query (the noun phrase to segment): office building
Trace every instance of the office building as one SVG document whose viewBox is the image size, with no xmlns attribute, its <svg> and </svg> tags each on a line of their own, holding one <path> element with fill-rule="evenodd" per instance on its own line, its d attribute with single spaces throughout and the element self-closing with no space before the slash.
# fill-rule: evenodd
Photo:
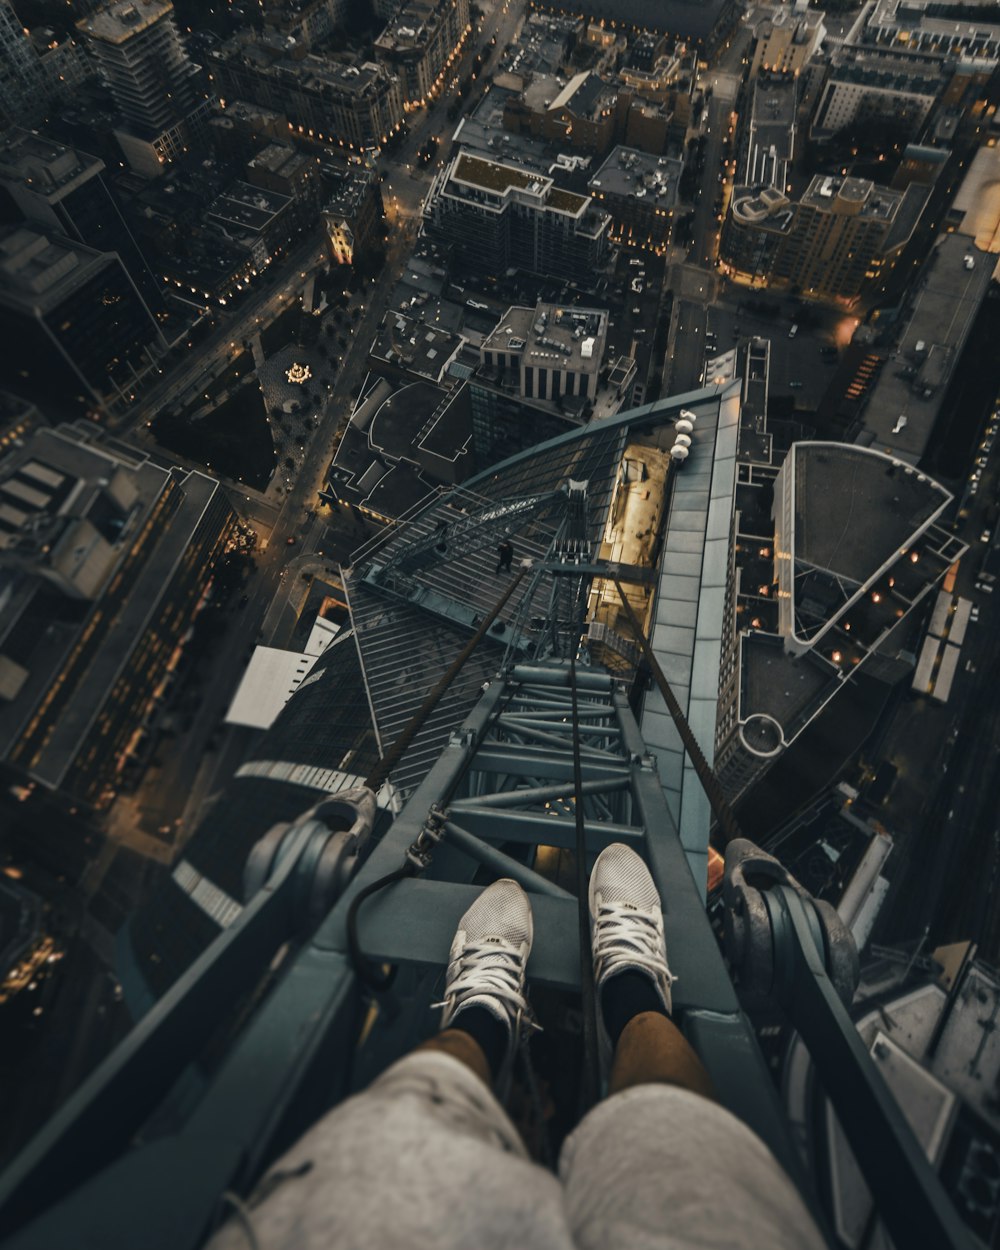
<svg viewBox="0 0 1000 1250">
<path fill-rule="evenodd" d="M 479 347 L 479 366 L 469 380 L 475 460 L 479 468 L 494 464 L 561 433 L 572 426 L 607 418 L 629 406 L 636 374 L 635 362 L 628 357 L 610 363 L 604 359 L 609 320 L 606 311 L 538 302 L 533 308 L 512 306 Z"/>
<path fill-rule="evenodd" d="M 155 278 L 105 178 L 105 162 L 34 132 L 14 128 L 0 140 L 0 184 L 7 192 L 28 224 L 43 232 L 60 235 L 98 251 L 116 253 L 151 309 L 157 309 L 161 295 Z"/>
<path fill-rule="evenodd" d="M 822 12 L 808 9 L 807 5 L 796 3 L 792 8 L 773 10 L 759 25 L 756 32 L 756 44 L 751 65 L 751 78 L 760 72 L 798 77 L 818 51 L 826 35 Z"/>
<path fill-rule="evenodd" d="M 743 282 L 793 290 L 808 297 L 853 306 L 861 298 L 867 286 L 894 263 L 912 235 L 928 198 L 928 188 L 914 183 L 902 192 L 858 178 L 816 175 L 798 202 L 771 185 L 755 193 L 748 185 L 735 187 L 723 231 L 719 254 L 734 278 Z"/>
<path fill-rule="evenodd" d="M 48 99 L 49 85 L 36 50 L 9 0 L 0 0 L 0 121 L 4 124 L 16 124 L 35 119 L 43 112 Z"/>
<path fill-rule="evenodd" d="M 0 326 L 12 380 L 35 395 L 48 398 L 72 410 L 81 408 L 104 414 L 120 411 L 133 399 L 165 344 L 156 322 L 116 253 L 102 253 L 59 236 L 47 236 L 25 226 L 0 232 Z"/>
<path fill-rule="evenodd" d="M 611 217 L 613 236 L 616 242 L 634 247 L 663 248 L 669 239 L 683 163 L 680 159 L 654 156 L 637 150 L 619 146 L 613 150 L 606 161 L 588 182 L 588 190 Z"/>
<path fill-rule="evenodd" d="M 336 62 L 314 54 L 296 57 L 286 40 L 274 36 L 255 38 L 239 35 L 211 53 L 208 75 L 224 109 L 230 99 L 248 100 L 286 116 L 291 130 L 299 141 L 338 145 L 353 151 L 377 151 L 400 126 L 404 115 L 404 97 L 401 81 L 382 66 L 369 62 L 358 65 Z"/>
<path fill-rule="evenodd" d="M 196 67 L 191 63 L 174 22 L 172 0 L 117 0 L 76 23 L 115 102 L 121 121 L 114 133 L 131 168 L 146 176 L 158 176 L 164 166 L 183 154 L 205 121 L 210 107 L 198 88 Z"/>
<path fill-rule="evenodd" d="M 607 255 L 610 216 L 594 205 L 591 198 L 556 187 L 553 178 L 460 152 L 435 178 L 423 206 L 426 233 L 449 249 L 454 268 L 499 275 L 512 268 L 575 281 L 594 280 L 604 266 Z"/>
<path fill-rule="evenodd" d="M 103 444 L 92 426 L 82 425 L 40 430 L 0 463 L 0 581 L 5 589 L 0 610 L 0 761 L 21 780 L 63 793 L 98 809 L 106 806 L 150 753 L 152 727 L 165 681 L 181 660 L 185 637 L 202 606 L 236 520 L 221 486 L 203 473 L 155 465 L 142 453 Z"/>
<path fill-rule="evenodd" d="M 915 139 L 944 87 L 942 62 L 936 59 L 929 63 L 913 58 L 892 60 L 883 56 L 866 55 L 863 49 L 851 48 L 848 54 L 838 54 L 822 89 L 811 125 L 811 136 L 815 139 L 827 138 L 848 127 L 861 128 L 875 120 L 891 123 L 909 139 Z"/>
<path fill-rule="evenodd" d="M 428 102 L 443 90 L 449 69 L 458 55 L 470 29 L 470 0 L 405 0 L 375 41 L 374 47 L 376 60 L 399 78 L 403 85 L 405 104 L 412 108 Z"/>
</svg>

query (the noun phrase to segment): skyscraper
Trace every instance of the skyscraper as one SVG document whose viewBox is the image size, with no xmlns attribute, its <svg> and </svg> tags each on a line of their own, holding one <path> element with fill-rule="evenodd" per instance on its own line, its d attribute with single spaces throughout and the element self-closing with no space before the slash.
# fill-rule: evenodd
<svg viewBox="0 0 1000 1250">
<path fill-rule="evenodd" d="M 161 331 L 116 254 L 97 251 L 55 235 L 49 237 L 25 226 L 0 233 L 0 328 L 11 373 L 34 393 L 73 407 L 104 408 L 127 402 L 135 393 L 141 375 L 164 346 Z"/>
<path fill-rule="evenodd" d="M 48 232 L 57 233 L 102 252 L 116 252 L 149 306 L 155 310 L 161 299 L 159 287 L 103 175 L 106 167 L 102 159 L 79 151 L 37 133 L 14 128 L 0 142 L 0 183 L 28 223 Z"/>
<path fill-rule="evenodd" d="M 16 120 L 32 119 L 42 110 L 46 96 L 46 86 L 40 60 L 33 47 L 26 32 L 8 0 L 0 0 L 0 124 L 8 124 Z"/>
<path fill-rule="evenodd" d="M 197 70 L 187 56 L 174 21 L 172 0 L 118 0 L 77 23 L 121 114 L 122 124 L 114 133 L 130 165 L 135 171 L 155 176 L 163 166 L 184 151 L 207 103 L 200 101 L 195 78 Z"/>
</svg>

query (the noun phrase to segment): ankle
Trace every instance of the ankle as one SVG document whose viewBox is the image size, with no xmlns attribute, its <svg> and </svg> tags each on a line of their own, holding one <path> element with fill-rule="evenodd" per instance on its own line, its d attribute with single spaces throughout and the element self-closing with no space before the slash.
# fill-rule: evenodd
<svg viewBox="0 0 1000 1250">
<path fill-rule="evenodd" d="M 634 969 L 627 969 L 608 978 L 601 988 L 600 1004 L 602 1015 L 612 1046 L 616 1046 L 624 1030 L 635 1017 L 644 1013 L 655 1013 L 669 1019 L 669 1014 L 653 979 L 644 972 Z"/>
</svg>

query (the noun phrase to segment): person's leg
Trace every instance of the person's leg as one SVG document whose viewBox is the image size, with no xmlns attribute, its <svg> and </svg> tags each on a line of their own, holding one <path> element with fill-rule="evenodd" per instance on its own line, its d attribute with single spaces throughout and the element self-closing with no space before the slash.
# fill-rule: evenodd
<svg viewBox="0 0 1000 1250">
<path fill-rule="evenodd" d="M 459 923 L 446 976 L 442 1032 L 387 1069 L 368 1089 L 338 1106 L 293 1147 L 264 1180 L 242 1209 L 261 1247 L 370 1247 L 385 1250 L 462 1250 L 472 1246 L 533 1250 L 572 1250 L 559 1182 L 531 1161 L 514 1126 L 489 1089 L 494 1074 L 502 1072 L 531 1016 L 524 994 L 524 973 L 532 936 L 530 905 L 517 884 L 504 880 L 482 892 Z M 211 1250 L 243 1250 L 245 1227 L 231 1221 L 211 1243 Z"/>
<path fill-rule="evenodd" d="M 612 1056 L 608 1097 L 591 1110 L 565 1144 L 559 1162 L 571 1228 L 580 1250 L 671 1250 L 692 1244 L 704 1250 L 760 1250 L 818 1250 L 823 1244 L 799 1196 L 763 1143 L 744 1125 L 715 1101 L 709 1076 L 670 1017 L 672 976 L 667 965 L 661 902 L 645 864 L 630 849 L 617 844 L 606 849 L 596 862 L 590 885 L 593 953 L 601 1032 L 606 1058 Z M 719 1220 L 715 1181 L 724 1177 L 727 1219 Z"/>
</svg>

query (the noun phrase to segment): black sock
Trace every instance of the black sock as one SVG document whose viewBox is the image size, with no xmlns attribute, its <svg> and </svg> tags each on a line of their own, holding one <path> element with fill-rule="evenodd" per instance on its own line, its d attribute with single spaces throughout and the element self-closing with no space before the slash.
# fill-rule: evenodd
<svg viewBox="0 0 1000 1250">
<path fill-rule="evenodd" d="M 631 1019 L 644 1012 L 656 1012 L 664 1016 L 668 1016 L 652 978 L 645 973 L 631 968 L 610 978 L 602 987 L 600 1002 L 602 1016 L 613 1046 L 616 1045 L 624 1029 Z"/>
<path fill-rule="evenodd" d="M 508 1048 L 510 1034 L 508 1026 L 486 1008 L 474 1005 L 460 1011 L 454 1018 L 449 1027 L 459 1029 L 470 1035 L 477 1043 L 485 1054 L 493 1078 L 495 1081 Z"/>
</svg>

